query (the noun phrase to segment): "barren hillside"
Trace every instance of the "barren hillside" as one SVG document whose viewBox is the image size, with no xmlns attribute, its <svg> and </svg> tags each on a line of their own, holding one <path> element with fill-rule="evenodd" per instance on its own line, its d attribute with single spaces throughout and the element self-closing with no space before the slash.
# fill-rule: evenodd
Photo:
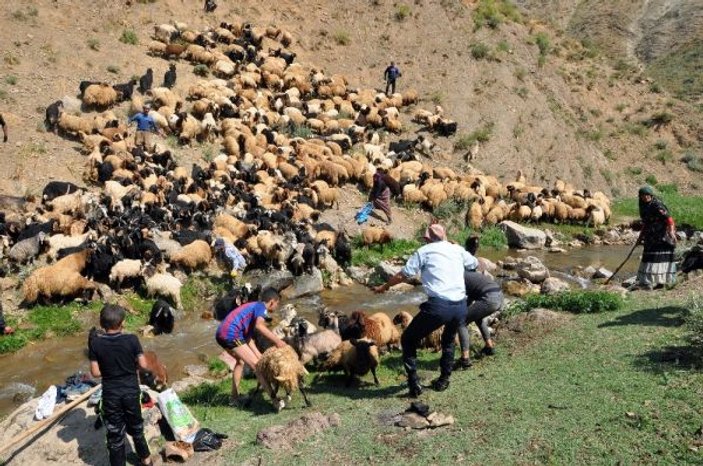
<svg viewBox="0 0 703 466">
<path fill-rule="evenodd" d="M 418 0 L 404 4 L 381 0 L 318 1 L 221 1 L 215 13 L 204 15 L 201 1 L 157 0 L 151 3 L 113 1 L 27 0 L 7 5 L 0 18 L 0 42 L 4 59 L 0 65 L 0 107 L 10 127 L 10 142 L 2 147 L 3 162 L 0 192 L 16 196 L 36 192 L 50 179 L 80 180 L 85 157 L 79 153 L 76 142 L 64 140 L 42 130 L 44 107 L 65 95 L 76 96 L 80 79 L 91 79 L 122 82 L 152 66 L 158 82 L 167 68 L 167 61 L 146 55 L 146 45 L 155 24 L 179 19 L 200 30 L 224 20 L 243 19 L 261 25 L 276 24 L 290 30 L 297 38 L 292 47 L 301 62 L 318 65 L 330 73 L 345 73 L 352 86 L 381 86 L 383 70 L 391 59 L 402 68 L 401 88 L 415 87 L 425 99 L 420 106 L 430 109 L 437 103 L 460 124 L 456 138 L 437 138 L 446 157 L 440 162 L 462 166 L 465 143 L 478 136 L 483 140 L 475 167 L 510 179 L 519 168 L 534 182 L 552 182 L 556 177 L 619 194 L 629 194 L 650 175 L 660 182 L 675 182 L 681 190 L 700 191 L 700 173 L 690 171 L 680 160 L 685 153 L 700 155 L 703 126 L 698 112 L 691 104 L 672 98 L 652 85 L 637 69 L 622 66 L 612 69 L 609 60 L 544 22 L 532 20 L 538 1 L 516 22 L 498 14 L 499 23 L 476 28 L 477 9 L 485 2 L 449 0 Z M 558 7 L 560 24 L 568 24 L 584 5 L 566 1 Z M 193 78 L 191 64 L 178 62 L 180 90 Z M 118 41 L 124 30 L 134 30 L 140 43 L 131 45 Z M 207 148 L 197 147 L 179 152 L 182 157 L 196 158 Z"/>
</svg>

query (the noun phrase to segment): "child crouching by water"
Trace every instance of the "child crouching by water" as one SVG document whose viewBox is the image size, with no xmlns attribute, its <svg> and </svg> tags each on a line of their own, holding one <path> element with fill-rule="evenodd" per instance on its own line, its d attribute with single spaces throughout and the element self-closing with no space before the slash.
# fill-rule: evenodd
<svg viewBox="0 0 703 466">
<path fill-rule="evenodd" d="M 267 381 L 255 370 L 257 363 L 262 356 L 253 339 L 254 331 L 258 332 L 277 347 L 283 347 L 287 344 L 268 329 L 265 319 L 267 312 L 272 312 L 276 310 L 280 302 L 280 296 L 274 288 L 266 288 L 261 292 L 260 300 L 243 304 L 229 312 L 220 324 L 216 332 L 216 342 L 235 359 L 235 364 L 232 370 L 232 403 L 239 404 L 245 402 L 246 398 L 240 396 L 239 387 L 245 364 L 256 372 L 257 380 L 267 393 L 271 393 L 271 388 Z"/>
</svg>

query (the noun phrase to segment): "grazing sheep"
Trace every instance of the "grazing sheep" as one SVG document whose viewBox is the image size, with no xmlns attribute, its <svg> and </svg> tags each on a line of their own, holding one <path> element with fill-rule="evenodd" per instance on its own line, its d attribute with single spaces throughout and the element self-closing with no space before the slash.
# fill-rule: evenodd
<svg viewBox="0 0 703 466">
<path fill-rule="evenodd" d="M 114 284 L 116 290 L 120 290 L 123 281 L 126 279 L 139 277 L 142 270 L 142 265 L 141 260 L 135 259 L 123 259 L 112 266 L 109 276 L 109 281 Z"/>
<path fill-rule="evenodd" d="M 332 330 L 324 330 L 314 333 L 308 333 L 308 324 L 304 319 L 297 322 L 292 344 L 296 351 L 300 357 L 300 361 L 304 366 L 311 361 L 327 354 L 336 348 L 342 341 L 340 335 Z"/>
<path fill-rule="evenodd" d="M 304 367 L 300 362 L 294 349 L 287 345 L 281 348 L 273 347 L 268 349 L 263 353 L 256 366 L 256 371 L 271 385 L 271 391 L 270 396 L 275 405 L 276 409 L 280 412 L 285 406 L 285 401 L 277 399 L 277 394 L 279 386 L 283 388 L 289 398 L 295 389 L 299 389 L 305 401 L 306 406 L 311 406 L 303 387 L 303 379 L 307 372 Z"/>
<path fill-rule="evenodd" d="M 56 259 L 60 250 L 71 248 L 75 248 L 83 245 L 90 240 L 95 240 L 96 236 L 94 232 L 90 231 L 79 235 L 69 236 L 61 234 L 54 235 L 48 238 L 49 249 L 47 255 L 50 260 Z"/>
<path fill-rule="evenodd" d="M 98 289 L 96 283 L 82 276 L 78 272 L 62 266 L 61 260 L 55 264 L 37 269 L 23 282 L 23 297 L 26 304 L 30 305 L 41 299 L 48 301 L 54 298 L 69 298 L 78 296 L 82 294 L 87 298 L 92 296 L 93 291 Z"/>
<path fill-rule="evenodd" d="M 370 371 L 373 375 L 375 386 L 381 386 L 376 374 L 376 368 L 380 361 L 379 353 L 376 344 L 372 340 L 366 339 L 353 339 L 343 341 L 339 346 L 332 351 L 322 365 L 323 370 L 332 371 L 342 369 L 347 377 L 346 386 L 350 386 L 353 381 L 355 376 L 361 376 L 365 375 Z"/>
<path fill-rule="evenodd" d="M 79 190 L 80 188 L 76 185 L 70 182 L 58 181 L 50 181 L 44 188 L 42 192 L 42 201 L 44 202 L 51 201 L 56 198 L 63 195 L 70 194 Z"/>
<path fill-rule="evenodd" d="M 83 95 L 83 103 L 88 106 L 104 108 L 115 104 L 118 100 L 118 93 L 112 86 L 102 83 L 100 84 L 94 84 L 87 87 Z"/>
<path fill-rule="evenodd" d="M 374 244 L 385 244 L 391 242 L 392 237 L 389 231 L 383 228 L 377 227 L 366 227 L 362 232 L 362 239 L 365 246 L 368 246 Z"/>
<path fill-rule="evenodd" d="M 192 270 L 207 267 L 212 258 L 212 252 L 209 244 L 202 240 L 196 240 L 176 251 L 170 255 L 169 259 L 172 264 L 177 264 L 188 270 Z"/>
<path fill-rule="evenodd" d="M 46 241 L 46 234 L 43 232 L 39 232 L 36 236 L 22 240 L 14 244 L 10 249 L 8 253 L 8 258 L 14 262 L 20 264 L 24 264 L 28 262 L 32 262 L 39 254 L 41 252 L 42 248 Z"/>
<path fill-rule="evenodd" d="M 79 116 L 75 116 L 65 112 L 60 114 L 58 122 L 58 128 L 65 134 L 70 134 L 76 137 L 81 133 L 90 134 L 93 130 L 93 122 L 85 119 Z"/>
</svg>

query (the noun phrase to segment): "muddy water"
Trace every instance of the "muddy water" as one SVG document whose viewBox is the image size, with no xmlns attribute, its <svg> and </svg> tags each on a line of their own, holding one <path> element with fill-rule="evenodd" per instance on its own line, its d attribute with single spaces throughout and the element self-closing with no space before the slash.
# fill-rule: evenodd
<svg viewBox="0 0 703 466">
<path fill-rule="evenodd" d="M 87 335 L 57 338 L 31 344 L 15 354 L 0 356 L 0 417 L 4 416 L 22 401 L 17 393 L 31 393 L 33 389 L 36 395 L 41 394 L 50 384 L 60 384 L 70 375 L 79 370 L 88 371 L 87 355 L 85 351 Z M 216 322 L 202 320 L 193 312 L 178 322 L 174 334 L 150 338 L 141 338 L 144 349 L 156 351 L 167 367 L 171 378 L 175 380 L 183 376 L 185 366 L 192 364 L 202 364 L 220 352 L 213 338 Z M 324 306 L 348 313 L 358 309 L 370 312 L 384 311 L 392 315 L 403 310 L 414 313 L 425 297 L 418 288 L 413 292 L 377 295 L 363 285 L 353 286 L 324 291 L 320 295 L 293 301 L 300 313 L 317 323 L 317 310 Z M 565 254 L 559 254 L 537 251 L 522 253 L 511 251 L 486 254 L 489 259 L 496 261 L 508 255 L 518 257 L 532 255 L 540 259 L 561 278 L 569 278 L 573 269 L 579 266 L 605 267 L 613 271 L 627 255 L 631 246 L 609 246 L 577 249 Z M 638 265 L 638 257 L 636 253 L 619 274 L 620 279 L 633 275 Z"/>
</svg>

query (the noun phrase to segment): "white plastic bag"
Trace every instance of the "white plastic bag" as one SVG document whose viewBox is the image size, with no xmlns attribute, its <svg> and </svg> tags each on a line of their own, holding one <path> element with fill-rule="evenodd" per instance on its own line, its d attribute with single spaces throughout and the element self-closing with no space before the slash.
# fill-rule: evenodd
<svg viewBox="0 0 703 466">
<path fill-rule="evenodd" d="M 158 404 L 166 420 L 173 431 L 177 440 L 185 441 L 191 443 L 200 428 L 199 422 L 194 418 L 188 409 L 177 396 L 173 389 L 168 389 L 158 395 Z"/>
<path fill-rule="evenodd" d="M 57 390 L 56 386 L 52 385 L 47 389 L 41 397 L 37 405 L 35 412 L 35 420 L 41 420 L 49 418 L 53 413 L 56 404 Z"/>
</svg>

